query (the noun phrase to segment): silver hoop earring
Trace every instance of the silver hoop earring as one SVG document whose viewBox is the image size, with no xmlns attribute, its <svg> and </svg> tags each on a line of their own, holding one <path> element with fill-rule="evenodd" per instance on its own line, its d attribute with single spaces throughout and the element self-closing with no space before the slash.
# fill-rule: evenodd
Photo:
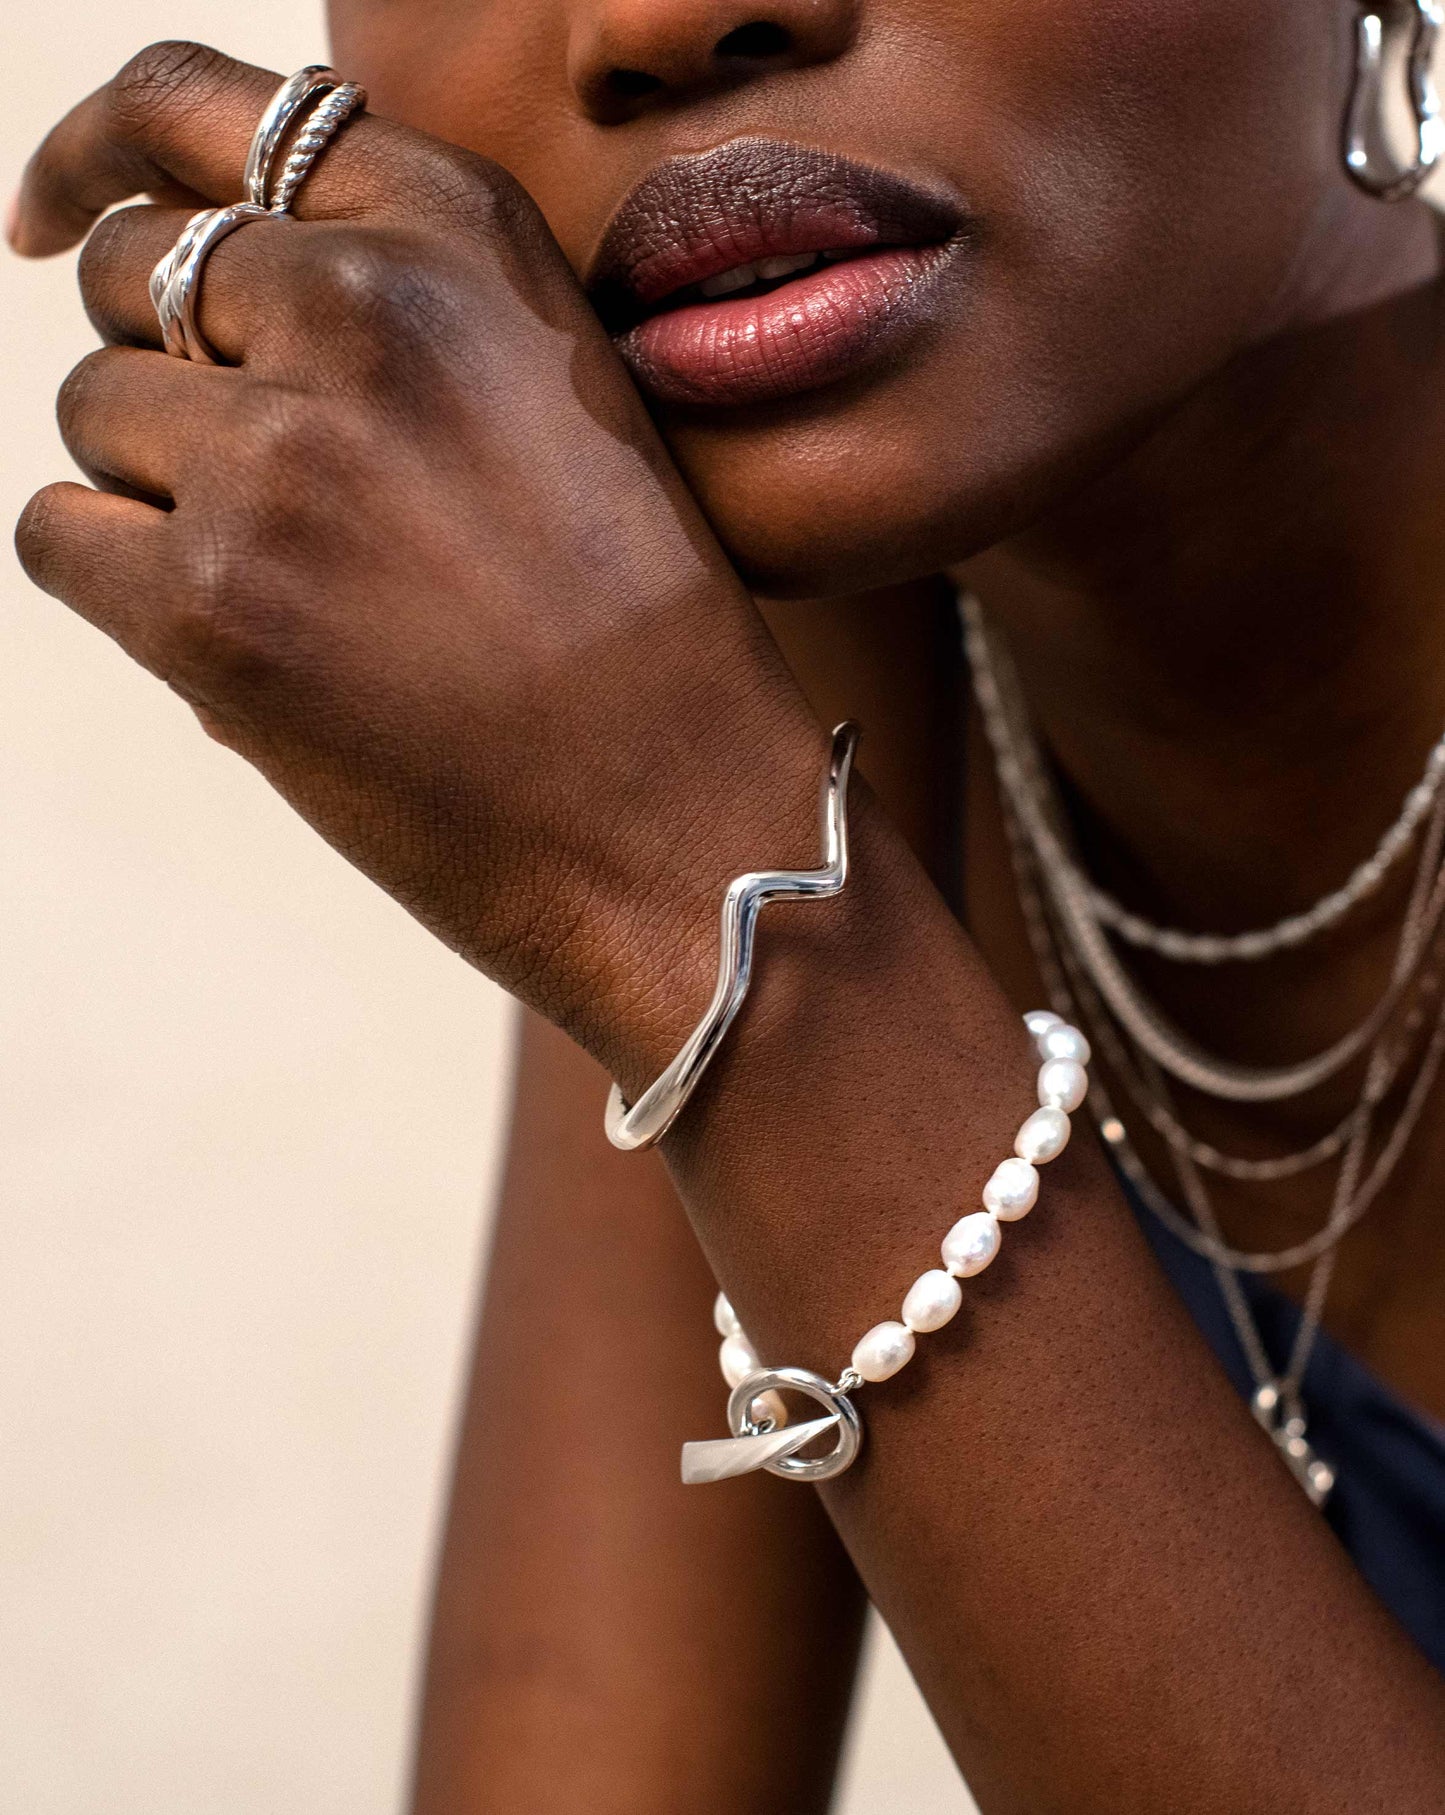
<svg viewBox="0 0 1445 1815">
<path fill-rule="evenodd" d="M 1432 71 L 1432 56 L 1445 23 L 1445 14 L 1438 0 L 1388 0 L 1381 6 L 1366 6 L 1357 25 L 1356 66 L 1345 131 L 1345 160 L 1348 173 L 1361 189 L 1383 201 L 1399 201 L 1412 195 L 1438 163 L 1445 148 L 1445 130 L 1438 91 Z M 1416 153 L 1411 164 L 1403 168 L 1387 148 L 1387 128 L 1383 78 L 1387 46 L 1406 28 L 1410 33 L 1406 62 L 1408 97 L 1415 121 Z"/>
</svg>

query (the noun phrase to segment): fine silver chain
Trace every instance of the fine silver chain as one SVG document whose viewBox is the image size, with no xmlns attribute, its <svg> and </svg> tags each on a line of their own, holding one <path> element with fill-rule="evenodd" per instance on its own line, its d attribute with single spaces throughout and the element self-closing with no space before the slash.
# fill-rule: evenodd
<svg viewBox="0 0 1445 1815">
<path fill-rule="evenodd" d="M 1178 1119 L 1158 1071 L 1143 1054 L 1133 1053 L 1102 1016 L 1099 1036 L 1103 1050 L 1148 1122 L 1175 1153 L 1200 1170 L 1214 1171 L 1242 1182 L 1270 1182 L 1296 1175 L 1344 1150 L 1362 1122 L 1372 1116 L 1394 1088 L 1425 1020 L 1424 1000 L 1434 993 L 1440 979 L 1438 951 L 1430 966 L 1419 971 L 1415 996 L 1409 1002 L 1398 1038 L 1378 1040 L 1357 1103 L 1328 1134 L 1309 1147 L 1271 1159 L 1249 1160 L 1226 1154 L 1192 1136 Z M 1425 841 L 1395 960 L 1397 968 L 1410 969 L 1416 964 L 1426 890 L 1439 868 L 1445 833 L 1445 804 L 1442 800 L 1433 817 L 1430 833 Z M 1270 1256 L 1251 1256 L 1247 1266 L 1238 1251 L 1230 1250 L 1228 1263 L 1247 1271 L 1284 1271 L 1311 1258 L 1308 1243 Z M 1357 1222 L 1384 1184 L 1375 1173 L 1347 1215 L 1342 1231 Z M 1416 1120 L 1424 1104 L 1417 1087 L 1405 1104 Z M 1226 1258 L 1201 1247 L 1215 1259 Z"/>
<path fill-rule="evenodd" d="M 1405 1020 L 1404 1036 L 1387 1051 L 1386 1063 L 1362 1092 L 1361 1099 L 1333 1128 L 1310 1145 L 1292 1152 L 1261 1159 L 1228 1154 L 1192 1135 L 1176 1117 L 1164 1091 L 1147 1089 L 1139 1070 L 1122 1041 L 1115 1042 L 1111 1061 L 1124 1077 L 1133 1098 L 1152 1127 L 1172 1148 L 1185 1153 L 1197 1168 L 1242 1182 L 1264 1183 L 1293 1178 L 1342 1154 L 1364 1116 L 1385 1099 L 1394 1087 L 1425 1014 L 1417 1000 L 1411 1006 Z M 1445 848 L 1445 800 L 1436 803 L 1420 853 L 1416 875 L 1396 957 L 1396 969 L 1406 962 L 1407 942 L 1418 937 L 1428 883 L 1439 871 Z M 1438 971 L 1420 977 L 1420 991 L 1428 994 L 1438 977 Z"/>
<path fill-rule="evenodd" d="M 1262 1069 L 1229 1066 L 1202 1053 L 1149 1004 L 1109 950 L 1102 927 L 1122 932 L 1071 852 L 1063 809 L 1044 767 L 1007 655 L 992 648 L 976 602 L 961 596 L 960 613 L 974 688 L 997 768 L 1010 853 L 1030 941 L 1056 1011 L 1097 1033 L 1108 1062 L 1167 1146 L 1179 1190 L 1194 1220 L 1182 1215 L 1146 1169 L 1096 1073 L 1088 1097 L 1102 1136 L 1146 1205 L 1189 1248 L 1209 1261 L 1255 1385 L 1253 1410 L 1312 1501 L 1323 1505 L 1335 1478 L 1307 1441 L 1301 1386 L 1317 1339 L 1340 1241 L 1376 1201 L 1409 1143 L 1445 1057 L 1445 1000 L 1441 1004 L 1405 1100 L 1368 1173 L 1364 1171 L 1378 1110 L 1396 1085 L 1426 1017 L 1426 999 L 1440 991 L 1440 963 L 1425 964 L 1445 915 L 1445 799 L 1438 784 L 1445 771 L 1445 739 L 1370 864 L 1362 866 L 1346 889 L 1367 872 L 1349 905 L 1371 893 L 1429 818 L 1388 984 L 1370 1015 L 1343 1041 L 1303 1066 Z M 1193 1137 L 1177 1117 L 1167 1074 L 1225 1100 L 1264 1101 L 1302 1094 L 1367 1052 L 1359 1101 L 1333 1129 L 1298 1152 L 1260 1161 L 1231 1156 Z M 1292 1176 L 1337 1157 L 1341 1160 L 1325 1225 L 1308 1240 L 1272 1253 L 1239 1250 L 1226 1243 L 1202 1171 L 1258 1182 Z M 1311 1265 L 1301 1317 L 1282 1372 L 1270 1360 L 1239 1275 L 1271 1273 Z M 1307 914 L 1290 917 L 1291 934 L 1268 949 L 1294 947 L 1343 917 L 1342 889 Z M 1186 962 L 1223 961 L 1180 953 L 1147 938 L 1132 941 Z"/>
<path fill-rule="evenodd" d="M 1001 789 L 1015 812 L 1038 859 L 1050 903 L 1070 944 L 1077 950 L 1111 1015 L 1142 1050 L 1173 1078 L 1207 1095 L 1234 1102 L 1271 1102 L 1301 1095 L 1338 1074 L 1372 1045 L 1409 991 L 1412 973 L 1395 974 L 1366 1018 L 1322 1053 L 1283 1067 L 1238 1066 L 1210 1055 L 1149 1003 L 1117 958 L 1077 884 L 1078 875 L 1044 804 L 1051 790 L 1032 736 L 1011 716 L 1000 679 L 1007 671 L 1007 657 L 991 650 L 975 600 L 964 597 L 960 603 L 975 692 L 994 753 Z M 1425 944 L 1445 917 L 1445 873 L 1441 871 L 1426 909 Z"/>
<path fill-rule="evenodd" d="M 1418 1079 L 1366 1186 L 1355 1199 L 1349 1219 L 1334 1217 L 1313 1241 L 1277 1255 L 1248 1255 L 1225 1246 L 1208 1194 L 1185 1156 L 1172 1155 L 1188 1203 L 1200 1220 L 1198 1226 L 1187 1222 L 1157 1185 L 1134 1147 L 1097 1071 L 1091 1076 L 1089 1108 L 1120 1169 L 1147 1208 L 1209 1262 L 1254 1385 L 1252 1410 L 1312 1503 L 1322 1507 L 1334 1487 L 1334 1471 L 1309 1445 L 1301 1387 L 1318 1335 L 1339 1241 L 1371 1204 L 1403 1152 L 1445 1056 L 1445 1009 L 1442 1005 Z M 1024 917 L 1039 968 L 1055 1010 L 1101 1032 L 1108 1026 L 1095 996 L 1063 943 L 1056 943 L 1049 929 L 1043 898 L 1031 871 L 1026 844 L 1015 819 L 1005 815 Z M 1295 1338 L 1282 1374 L 1273 1365 L 1239 1276 L 1242 1271 L 1273 1271 L 1276 1259 L 1292 1265 L 1314 1262 Z M 1354 1191 L 1357 1160 L 1347 1176 L 1343 1171 L 1335 1199 L 1336 1211 Z M 1236 1270 L 1232 1262 L 1256 1263 Z"/>
<path fill-rule="evenodd" d="M 1402 857 L 1438 799 L 1445 776 L 1445 739 L 1444 735 L 1431 750 L 1423 776 L 1406 797 L 1400 815 L 1383 836 L 1374 853 L 1358 865 L 1344 885 L 1325 895 L 1305 912 L 1286 916 L 1270 927 L 1232 935 L 1202 934 L 1162 927 L 1123 907 L 1114 897 L 1080 873 L 1097 919 L 1130 945 L 1151 950 L 1174 961 L 1204 965 L 1258 961 L 1306 943 L 1338 923 L 1379 889 L 1389 872 Z"/>
<path fill-rule="evenodd" d="M 1397 975 L 1411 975 L 1432 929 L 1428 905 L 1422 906 L 1422 897 L 1435 878 L 1442 834 L 1445 830 L 1445 802 L 1441 804 L 1421 856 L 1421 866 L 1401 936 L 1395 967 Z M 1316 1257 L 1327 1230 L 1312 1241 L 1274 1255 L 1249 1255 L 1232 1250 L 1226 1255 L 1212 1253 L 1210 1244 L 1200 1241 L 1199 1232 L 1180 1218 L 1181 1228 L 1197 1251 L 1248 1271 L 1281 1271 Z M 1138 1077 L 1138 1068 L 1131 1063 L 1124 1043 L 1115 1036 L 1098 998 L 1097 978 L 1089 977 L 1100 1038 L 1117 1070 L 1130 1082 Z M 1358 1103 L 1345 1120 L 1351 1132 L 1385 1095 L 1399 1067 L 1398 1061 L 1383 1068 L 1375 1066 Z M 1163 1136 L 1174 1146 L 1183 1132 L 1167 1104 L 1161 1104 L 1164 1113 L 1154 1117 Z M 1377 1168 L 1366 1188 L 1371 1202 L 1384 1182 L 1384 1168 Z M 1041 869 L 1038 851 L 1023 837 L 1020 844 L 1034 866 Z M 1418 1081 L 1412 1096 L 1416 1118 L 1424 1102 Z M 1006 722 L 996 717 L 990 730 L 1006 733 Z M 1026 831 L 1014 814 L 1011 824 L 1022 833 Z M 1151 1093 L 1142 1088 L 1134 1094 L 1147 1098 Z M 1410 1017 L 1418 1026 L 1418 1010 Z M 1087 974 L 1089 968 L 1086 962 L 1079 967 Z M 1185 1151 L 1198 1162 L 1192 1148 Z M 980 679 L 986 678 L 987 670 L 980 671 Z M 1327 1140 L 1340 1134 L 1337 1128 Z M 1304 1156 L 1288 1156 L 1295 1162 Z M 1407 1034 L 1416 1029 L 1407 1026 Z M 1269 1166 L 1269 1161 L 1255 1164 Z"/>
</svg>

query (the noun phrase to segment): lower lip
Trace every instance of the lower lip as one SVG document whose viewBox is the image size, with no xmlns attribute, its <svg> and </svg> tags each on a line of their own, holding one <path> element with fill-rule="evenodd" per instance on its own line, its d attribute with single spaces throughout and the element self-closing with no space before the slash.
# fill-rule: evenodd
<svg viewBox="0 0 1445 1815">
<path fill-rule="evenodd" d="M 619 338 L 618 347 L 638 381 L 649 394 L 668 403 L 713 405 L 763 402 L 814 389 L 840 379 L 922 317 L 935 277 L 949 258 L 948 246 L 890 247 L 815 269 L 768 293 L 749 298 L 699 302 L 651 317 Z"/>
</svg>

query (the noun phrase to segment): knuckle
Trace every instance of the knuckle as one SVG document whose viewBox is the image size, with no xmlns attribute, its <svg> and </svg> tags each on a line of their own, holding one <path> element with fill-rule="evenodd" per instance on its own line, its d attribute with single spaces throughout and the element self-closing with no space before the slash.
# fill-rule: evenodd
<svg viewBox="0 0 1445 1815">
<path fill-rule="evenodd" d="M 327 327 L 386 348 L 423 341 L 445 334 L 455 325 L 456 297 L 451 282 L 428 261 L 415 238 L 398 233 L 344 228 L 318 236 L 310 248 L 301 280 L 309 312 Z"/>
<path fill-rule="evenodd" d="M 500 164 L 461 147 L 443 143 L 428 143 L 414 176 L 418 205 L 424 210 L 452 217 L 458 214 L 485 231 L 506 231 L 535 207 L 521 184 Z"/>
<path fill-rule="evenodd" d="M 337 314 L 366 323 L 400 305 L 404 307 L 412 277 L 388 236 L 376 231 L 344 228 L 315 238 L 309 250 L 310 278 L 324 304 Z"/>
<path fill-rule="evenodd" d="M 87 320 L 104 342 L 111 346 L 139 344 L 131 299 L 117 275 L 122 266 L 113 256 L 115 233 L 109 230 L 104 244 L 94 247 L 89 239 L 82 248 L 77 276 L 81 302 Z"/>
<path fill-rule="evenodd" d="M 121 299 L 130 289 L 129 276 L 137 258 L 137 249 L 146 245 L 146 229 L 159 212 L 155 206 L 138 204 L 115 210 L 101 218 L 90 230 L 80 250 L 76 278 L 83 303 L 92 318 L 120 313 Z"/>
<path fill-rule="evenodd" d="M 298 622 L 285 589 L 266 584 L 257 569 L 253 521 L 243 513 L 216 513 L 193 525 L 175 553 L 176 592 L 169 622 L 170 655 L 185 692 L 201 698 L 262 690 L 288 670 Z"/>
<path fill-rule="evenodd" d="M 451 145 L 432 145 L 413 182 L 415 205 L 420 216 L 454 235 L 459 228 L 471 240 L 496 251 L 514 248 L 531 250 L 552 244 L 552 235 L 534 198 L 508 170 L 488 158 Z"/>
<path fill-rule="evenodd" d="M 123 243 L 131 238 L 137 215 L 142 211 L 139 207 L 125 207 L 103 216 L 91 230 L 80 252 L 78 264 L 78 281 L 83 295 L 88 297 L 95 289 L 97 282 L 112 266 Z"/>
<path fill-rule="evenodd" d="M 125 63 L 108 87 L 107 102 L 112 130 L 119 139 L 132 139 L 152 127 L 158 114 L 173 104 L 177 97 L 196 86 L 226 61 L 222 54 L 201 44 L 184 40 L 162 40 L 148 45 Z"/>
<path fill-rule="evenodd" d="M 230 483 L 187 527 L 181 541 L 172 634 L 174 661 L 198 698 L 275 690 L 317 664 L 314 581 L 319 564 L 337 544 L 335 501 L 343 476 L 355 466 L 356 431 L 344 404 L 276 387 L 258 388 L 232 422 Z"/>
<path fill-rule="evenodd" d="M 344 434 L 339 411 L 327 399 L 268 386 L 252 395 L 241 430 L 249 471 L 270 490 L 285 498 L 301 501 L 311 492 L 323 489 L 328 476 L 338 462 Z"/>
<path fill-rule="evenodd" d="M 15 529 L 14 543 L 21 566 L 32 583 L 53 596 L 64 597 L 80 570 L 72 515 L 67 509 L 79 488 L 73 482 L 58 482 L 46 486 L 31 498 L 20 515 Z"/>
</svg>

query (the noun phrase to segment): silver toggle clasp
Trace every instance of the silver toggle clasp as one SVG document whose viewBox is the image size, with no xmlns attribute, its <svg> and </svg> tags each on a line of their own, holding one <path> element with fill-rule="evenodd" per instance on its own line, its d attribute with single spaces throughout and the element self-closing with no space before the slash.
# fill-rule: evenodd
<svg viewBox="0 0 1445 1815">
<path fill-rule="evenodd" d="M 1306 1438 L 1306 1420 L 1297 1413 L 1286 1416 L 1284 1398 L 1276 1383 L 1265 1383 L 1253 1396 L 1251 1405 L 1255 1418 L 1271 1437 L 1285 1462 L 1314 1506 L 1322 1508 L 1327 1502 L 1335 1484 L 1334 1468 L 1318 1456 Z"/>
<path fill-rule="evenodd" d="M 855 1405 L 841 1387 L 808 1370 L 786 1367 L 757 1371 L 746 1378 L 731 1392 L 727 1412 L 732 1437 L 686 1443 L 682 1449 L 681 1470 L 684 1484 L 708 1483 L 763 1470 L 790 1480 L 821 1482 L 844 1472 L 856 1458 L 862 1443 L 862 1424 Z M 777 1424 L 770 1418 L 754 1419 L 753 1404 L 764 1394 L 781 1391 L 801 1393 L 823 1409 L 826 1415 L 800 1424 Z M 804 1458 L 797 1453 L 830 1431 L 835 1433 L 834 1448 L 820 1457 Z"/>
</svg>

